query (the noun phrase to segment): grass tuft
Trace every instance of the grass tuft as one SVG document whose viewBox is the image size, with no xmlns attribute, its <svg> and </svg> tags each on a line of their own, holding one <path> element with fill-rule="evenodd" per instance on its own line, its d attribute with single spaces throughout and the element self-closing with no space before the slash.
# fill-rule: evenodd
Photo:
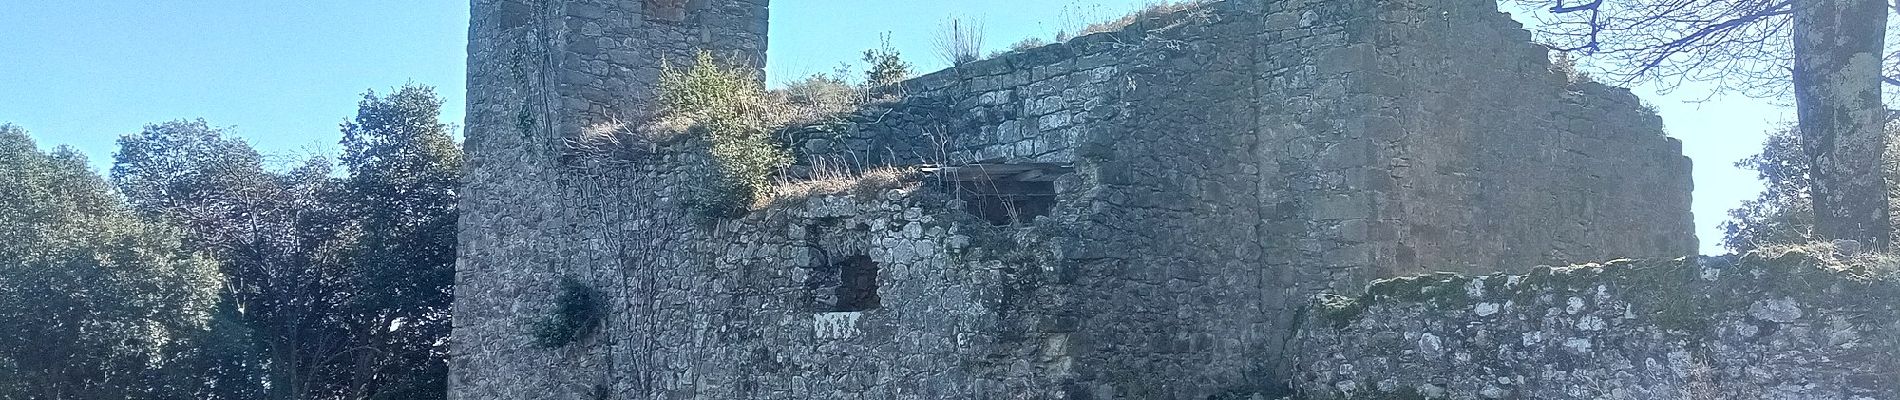
<svg viewBox="0 0 1900 400">
<path fill-rule="evenodd" d="M 760 208 L 796 203 L 815 197 L 847 194 L 860 199 L 874 198 L 888 190 L 913 186 L 919 173 L 915 168 L 880 167 L 854 173 L 845 168 L 822 164 L 814 165 L 813 176 L 809 179 L 792 180 L 788 179 L 782 180 L 773 186 L 771 195 L 755 207 Z"/>
<path fill-rule="evenodd" d="M 1061 37 L 1078 37 L 1096 33 L 1120 31 L 1142 20 L 1170 14 L 1193 8 L 1207 3 L 1212 0 L 1166 0 L 1147 3 L 1141 8 L 1117 18 L 1089 24 L 1080 29 L 1072 35 Z"/>
</svg>

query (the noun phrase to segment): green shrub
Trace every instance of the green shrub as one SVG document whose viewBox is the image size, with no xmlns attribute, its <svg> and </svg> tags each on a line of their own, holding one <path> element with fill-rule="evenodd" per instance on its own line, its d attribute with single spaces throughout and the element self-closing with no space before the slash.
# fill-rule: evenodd
<svg viewBox="0 0 1900 400">
<path fill-rule="evenodd" d="M 771 134 L 786 122 L 785 113 L 764 89 L 755 72 L 748 67 L 720 65 L 709 53 L 700 52 L 693 67 L 683 70 L 667 67 L 661 75 L 659 101 L 666 112 L 690 119 L 696 123 L 692 131 L 703 141 L 716 173 L 707 186 L 701 188 L 692 203 L 695 210 L 707 216 L 728 217 L 743 213 L 765 193 L 773 175 L 791 163 L 790 154 Z"/>
<path fill-rule="evenodd" d="M 546 348 L 556 348 L 568 345 L 583 338 L 594 330 L 598 324 L 602 313 L 599 295 L 594 289 L 579 281 L 571 278 L 567 278 L 562 281 L 559 293 L 553 306 L 546 315 L 534 323 L 532 333 L 537 345 Z"/>
<path fill-rule="evenodd" d="M 835 109 L 840 112 L 855 109 L 856 105 L 862 103 L 863 92 L 841 77 L 823 74 L 814 74 L 801 79 L 785 83 L 782 88 L 774 91 L 773 95 L 782 96 L 784 101 L 794 104 Z"/>
<path fill-rule="evenodd" d="M 903 59 L 900 52 L 894 48 L 890 42 L 890 36 L 884 35 L 879 49 L 865 49 L 862 61 L 868 65 L 864 84 L 869 87 L 876 88 L 888 86 L 899 83 L 911 77 L 912 65 Z"/>
</svg>

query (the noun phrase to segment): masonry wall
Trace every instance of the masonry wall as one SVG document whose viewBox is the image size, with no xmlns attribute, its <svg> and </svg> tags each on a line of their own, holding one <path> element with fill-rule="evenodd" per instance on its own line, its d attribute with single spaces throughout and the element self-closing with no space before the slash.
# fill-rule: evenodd
<svg viewBox="0 0 1900 400">
<path fill-rule="evenodd" d="M 1376 257 L 1384 275 L 1439 271 L 1486 271 L 1494 266 L 1552 264 L 1641 256 L 1672 257 L 1693 254 L 1697 247 L 1690 213 L 1690 160 L 1680 154 L 1680 142 L 1664 136 L 1661 119 L 1626 89 L 1611 87 L 1551 71 L 1546 49 L 1530 43 L 1529 34 L 1488 0 L 1418 1 L 1392 0 L 1375 3 L 1377 20 L 1353 56 L 1378 67 L 1358 80 L 1375 98 L 1364 126 L 1375 140 L 1353 146 L 1368 146 L 1390 176 L 1377 178 L 1379 217 L 1370 225 Z"/>
<path fill-rule="evenodd" d="M 1002 162 L 1070 163 L 1078 171 L 1058 184 L 1060 205 L 1034 224 L 1052 247 L 1052 255 L 1018 278 L 1022 301 L 1048 311 L 1020 319 L 1024 332 L 988 332 L 1002 339 L 1016 339 L 1040 355 L 1008 362 L 1051 372 L 1048 396 L 1066 398 L 1202 398 L 1214 394 L 1258 392 L 1261 388 L 1248 374 L 1267 371 L 1269 362 L 1259 357 L 1271 343 L 1271 315 L 1266 299 L 1278 299 L 1261 258 L 1257 217 L 1257 159 L 1244 150 L 1255 146 L 1253 82 L 1256 52 L 1227 50 L 1248 47 L 1262 31 L 1258 3 L 1233 2 L 1205 10 L 1142 22 L 1123 31 L 1097 34 L 930 74 L 904 84 L 910 95 L 897 102 L 871 106 L 842 127 L 796 132 L 793 146 L 804 158 L 875 164 Z"/>
<path fill-rule="evenodd" d="M 1035 326 L 1048 302 L 1032 299 L 1021 275 L 1035 274 L 1047 247 L 972 218 L 941 198 L 911 198 L 912 191 L 826 196 L 778 205 L 738 220 L 716 221 L 690 214 L 684 201 L 708 175 L 706 160 L 685 149 L 667 149 L 632 163 L 606 163 L 567 155 L 562 142 L 584 129 L 617 119 L 635 121 L 651 113 L 651 95 L 663 61 L 685 66 L 700 48 L 722 60 L 763 65 L 765 1 L 476 1 L 471 26 L 470 121 L 466 145 L 472 160 L 462 225 L 450 396 L 459 399 L 641 399 L 746 398 L 809 399 L 1057 398 L 1052 369 L 1061 367 L 1062 353 L 1043 353 Z M 605 316 L 595 330 L 574 343 L 551 349 L 535 345 L 531 327 L 549 313 L 560 281 L 571 277 L 599 291 Z M 882 300 L 866 311 L 840 311 L 818 305 L 829 287 L 839 285 L 834 259 L 860 256 L 877 266 L 872 287 Z"/>
<path fill-rule="evenodd" d="M 1247 378 L 1270 373 L 1269 358 L 1245 356 L 1272 354 L 1275 285 L 1260 238 L 1265 217 L 1261 215 L 1260 158 L 1250 152 L 1264 140 L 1254 125 L 1259 114 L 1257 79 L 1264 75 L 1257 63 L 1267 9 L 1262 3 L 1230 2 L 1150 21 L 1118 34 L 1112 42 L 1122 45 L 1120 73 L 1112 81 L 1117 97 L 1088 113 L 1110 117 L 1092 124 L 1077 144 L 1077 172 L 1087 182 L 1068 221 L 1074 232 L 1064 243 L 1066 283 L 1075 298 L 1067 309 L 1078 326 L 1071 339 L 1077 361 L 1071 398 L 1199 398 L 1273 391 Z M 1165 375 L 1143 371 L 1172 371 Z"/>
<path fill-rule="evenodd" d="M 664 61 L 690 61 L 695 49 L 706 49 L 731 59 L 763 65 L 767 16 L 765 0 L 707 2 L 662 0 L 472 0 L 469 57 L 469 107 L 465 146 L 470 161 L 461 206 L 454 337 L 451 343 L 450 397 L 458 399 L 561 399 L 648 398 L 645 394 L 670 390 L 659 377 L 679 376 L 673 368 L 689 361 L 652 351 L 657 332 L 693 325 L 637 311 L 670 308 L 682 299 L 645 296 L 666 291 L 690 291 L 707 283 L 679 271 L 700 264 L 690 236 L 701 229 L 680 209 L 661 206 L 654 199 L 681 198 L 696 175 L 697 162 L 654 163 L 626 169 L 607 169 L 565 162 L 562 142 L 585 127 L 646 112 L 652 88 Z M 602 329 L 585 343 L 552 350 L 536 347 L 529 332 L 534 320 L 550 308 L 561 279 L 574 278 L 601 290 L 610 306 Z"/>
<path fill-rule="evenodd" d="M 595 366 L 620 375 L 608 377 L 615 398 L 880 399 L 997 398 L 1061 398 L 1054 377 L 1062 364 L 1062 353 L 1045 351 L 1035 323 L 1048 313 L 1032 282 L 1048 252 L 1026 232 L 994 226 L 965 214 L 945 197 L 916 186 L 861 194 L 822 195 L 782 203 L 740 219 L 715 223 L 688 236 L 697 244 L 690 264 L 663 268 L 655 279 L 683 284 L 633 293 L 645 307 L 615 310 L 637 320 L 630 325 L 612 326 L 588 344 L 623 353 L 613 365 Z M 867 286 L 878 300 L 847 309 L 831 307 L 843 294 L 834 288 L 859 278 L 830 268 L 860 257 L 876 267 Z"/>
<path fill-rule="evenodd" d="M 1282 346 L 1290 337 L 1294 311 L 1332 275 L 1299 272 L 1354 268 L 1326 255 L 1337 247 L 1319 217 L 1330 211 L 1325 194 L 1350 188 L 1321 186 L 1317 172 L 1281 170 L 1282 164 L 1310 162 L 1311 154 L 1285 154 L 1288 142 L 1340 135 L 1349 111 L 1314 93 L 1322 85 L 1343 89 L 1345 64 L 1320 62 L 1320 54 L 1345 42 L 1350 13 L 1303 2 L 1230 1 L 1142 22 L 1121 31 L 1097 34 L 930 74 L 906 83 L 910 96 L 899 102 L 874 106 L 852 118 L 851 125 L 795 133 L 794 148 L 808 156 L 879 163 L 1049 162 L 1074 164 L 1076 176 L 1059 188 L 1063 202 L 1041 224 L 1051 224 L 1057 255 L 1037 282 L 1041 300 L 1058 312 L 1038 326 L 1045 350 L 1067 355 L 1062 390 L 1072 398 L 1185 398 L 1275 392 L 1280 386 L 1260 376 L 1280 376 Z"/>
<path fill-rule="evenodd" d="M 1366 295 L 1329 298 L 1307 318 L 1300 336 L 1300 370 L 1294 382 L 1308 398 L 1769 399 L 1872 399 L 1900 397 L 1900 344 L 1890 332 L 1900 327 L 1899 286 L 1880 265 L 1844 265 L 1821 262 L 1803 253 L 1771 258 L 1753 255 L 1739 260 L 1624 261 L 1560 268 L 1540 267 L 1525 275 L 1496 274 L 1483 276 L 1431 275 L 1374 283 Z"/>
<path fill-rule="evenodd" d="M 662 151 L 626 166 L 564 156 L 561 141 L 596 123 L 645 116 L 661 60 L 686 60 L 700 47 L 732 60 L 763 60 L 764 1 L 476 1 L 471 29 L 470 182 L 464 203 L 451 385 L 455 398 L 949 398 L 1192 399 L 1277 393 L 1292 379 L 1298 318 L 1309 297 L 1322 292 L 1354 293 L 1373 279 L 1423 268 L 1480 271 L 1498 260 L 1554 263 L 1584 257 L 1677 255 L 1690 248 L 1685 188 L 1687 168 L 1649 115 L 1623 92 L 1567 82 L 1548 71 L 1504 16 L 1451 9 L 1478 21 L 1470 31 L 1438 31 L 1413 26 L 1440 6 L 1390 2 L 1227 0 L 1128 27 L 936 72 L 902 84 L 906 97 L 868 106 L 841 123 L 795 130 L 786 135 L 803 168 L 827 162 L 853 166 L 1035 162 L 1072 165 L 1074 172 L 1054 181 L 1057 203 L 1049 214 L 1012 227 L 991 226 L 963 211 L 968 201 L 920 187 L 860 196 L 825 196 L 770 207 L 734 221 L 714 221 L 688 214 L 683 201 L 707 175 L 705 160 L 688 151 Z M 547 312 L 561 278 L 576 278 L 602 290 L 608 315 L 598 332 L 564 348 L 537 349 L 528 334 L 532 319 Z M 860 255 L 877 264 L 878 308 L 843 312 L 815 307 L 834 259 Z M 1494 56 L 1460 40 L 1477 38 L 1523 49 L 1522 56 Z M 1585 202 L 1576 212 L 1553 217 L 1558 198 Z M 1446 77 L 1494 79 L 1475 93 Z M 1472 67 L 1448 67 L 1449 55 L 1469 56 Z M 1593 178 L 1562 162 L 1601 168 Z"/>
</svg>

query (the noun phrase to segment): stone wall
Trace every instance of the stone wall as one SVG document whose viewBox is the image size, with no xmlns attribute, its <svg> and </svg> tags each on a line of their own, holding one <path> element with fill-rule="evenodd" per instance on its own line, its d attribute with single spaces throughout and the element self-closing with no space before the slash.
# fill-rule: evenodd
<svg viewBox="0 0 1900 400">
<path fill-rule="evenodd" d="M 563 142 L 590 125 L 646 113 L 655 83 L 664 62 L 685 63 L 700 48 L 735 60 L 764 65 L 767 0 L 702 1 L 648 0 L 474 0 L 471 9 L 466 153 L 469 157 L 466 186 L 462 194 L 449 395 L 455 399 L 595 398 L 647 398 L 668 371 L 655 366 L 681 362 L 655 358 L 645 342 L 610 339 L 658 337 L 653 332 L 679 326 L 680 321 L 657 321 L 638 311 L 673 307 L 646 296 L 662 287 L 691 288 L 705 284 L 698 277 L 665 273 L 698 264 L 690 236 L 701 229 L 686 214 L 654 200 L 682 197 L 695 179 L 691 163 L 658 163 L 627 169 L 592 168 L 564 162 Z M 562 278 L 574 278 L 601 290 L 610 304 L 603 330 L 583 343 L 554 350 L 537 348 L 529 332 L 534 320 L 549 310 Z"/>
<path fill-rule="evenodd" d="M 1437 271 L 1486 271 L 1497 266 L 1551 264 L 1640 256 L 1679 256 L 1693 254 L 1697 249 L 1690 206 L 1690 160 L 1680 154 L 1680 141 L 1664 136 L 1662 120 L 1629 91 L 1551 72 L 1546 49 L 1530 43 L 1530 35 L 1489 0 L 1412 1 L 1376 1 L 1367 40 L 1340 55 L 1377 66 L 1353 79 L 1367 94 L 1364 141 L 1345 141 L 1331 151 L 1350 151 L 1333 160 L 1345 165 L 1364 164 L 1368 154 L 1377 166 L 1369 184 L 1378 213 L 1365 227 L 1381 277 Z"/>
<path fill-rule="evenodd" d="M 904 84 L 909 95 L 896 103 L 875 105 L 849 119 L 855 123 L 797 132 L 793 141 L 804 156 L 883 163 L 1048 162 L 1074 164 L 1075 176 L 1058 188 L 1063 200 L 1044 223 L 1052 225 L 1057 254 L 1035 282 L 1042 302 L 1058 312 L 1038 327 L 1050 350 L 1067 355 L 1063 391 L 1078 398 L 1189 398 L 1274 391 L 1279 385 L 1256 378 L 1280 375 L 1296 308 L 1336 276 L 1308 271 L 1359 269 L 1370 257 L 1336 257 L 1335 230 L 1324 228 L 1333 212 L 1327 194 L 1356 189 L 1323 186 L 1325 177 L 1310 171 L 1281 171 L 1282 164 L 1306 162 L 1310 154 L 1284 154 L 1289 142 L 1341 136 L 1352 111 L 1318 93 L 1321 86 L 1343 88 L 1354 65 L 1320 56 L 1347 43 L 1356 14 L 1314 2 L 1229 1 L 1139 22 L 1120 31 L 1096 34 L 929 74 Z"/>
<path fill-rule="evenodd" d="M 1125 31 L 1089 35 L 1064 43 L 1009 53 L 928 74 L 884 90 L 895 96 L 868 104 L 862 110 L 844 117 L 845 124 L 822 124 L 794 130 L 787 134 L 791 146 L 804 160 L 841 162 L 852 165 L 964 164 L 981 161 L 1038 162 L 1073 162 L 1076 142 L 1091 130 L 1116 117 L 1108 111 L 1116 108 L 1127 79 L 1122 69 L 1141 62 L 1131 57 L 1147 32 L 1138 28 Z"/>
<path fill-rule="evenodd" d="M 686 235 L 696 244 L 686 265 L 627 268 L 625 272 L 644 289 L 629 292 L 615 312 L 629 315 L 626 320 L 616 319 L 585 346 L 604 347 L 617 354 L 611 365 L 599 365 L 616 398 L 877 399 L 998 398 L 1058 398 L 1052 370 L 1063 354 L 1042 352 L 1043 340 L 1033 323 L 1048 312 L 1024 280 L 1034 276 L 1049 252 L 1027 232 L 993 226 L 962 213 L 949 199 L 916 186 L 861 194 L 825 194 L 781 204 L 738 220 L 722 221 Z M 845 301 L 874 295 L 874 300 Z"/>
<path fill-rule="evenodd" d="M 1900 328 L 1900 282 L 1892 277 L 1891 265 L 1844 265 L 1822 262 L 1801 252 L 1773 258 L 1752 255 L 1738 260 L 1621 261 L 1559 268 L 1539 267 L 1524 275 L 1497 274 L 1471 277 L 1445 274 L 1386 280 L 1372 285 L 1365 295 L 1326 298 L 1306 318 L 1299 339 L 1300 369 L 1294 382 L 1308 398 L 1768 399 L 1879 399 L 1900 397 L 1900 340 L 1890 333 Z"/>
<path fill-rule="evenodd" d="M 1554 263 L 1612 256 L 1677 256 L 1693 250 L 1687 226 L 1687 167 L 1648 112 L 1625 93 L 1553 74 L 1504 15 L 1475 12 L 1477 1 L 1425 6 L 1395 1 L 1227 0 L 1101 33 L 926 75 L 902 84 L 904 97 L 868 106 L 839 123 L 794 130 L 786 138 L 804 167 L 833 161 L 851 166 L 1036 162 L 1070 167 L 1045 188 L 1056 201 L 1047 214 L 999 227 L 966 212 L 975 200 L 935 182 L 867 195 L 830 194 L 781 202 L 734 220 L 711 220 L 690 214 L 684 201 L 706 177 L 705 161 L 692 153 L 663 151 L 629 165 L 564 157 L 560 143 L 595 123 L 646 116 L 659 65 L 705 48 L 729 60 L 763 60 L 766 1 L 590 0 L 477 0 L 472 21 L 468 147 L 471 161 L 463 214 L 451 388 L 455 399 L 844 398 L 1192 399 L 1279 392 L 1291 376 L 1297 320 L 1309 296 L 1326 291 L 1352 293 L 1374 278 L 1426 268 L 1481 271 L 1499 260 Z M 536 348 L 529 334 L 532 319 L 546 312 L 563 277 L 580 280 L 602 291 L 607 313 L 599 332 L 559 349 Z M 1442 7 L 1473 22 L 1451 33 L 1417 21 Z M 843 288 L 870 284 L 876 300 Z M 1462 85 L 1440 75 L 1493 81 Z"/>
<path fill-rule="evenodd" d="M 1120 382 L 1141 377 L 1116 372 L 1168 368 L 1224 374 L 1285 371 L 1284 344 L 1300 303 L 1322 291 L 1352 292 L 1375 278 L 1437 270 L 1484 272 L 1498 265 L 1577 262 L 1631 256 L 1678 256 L 1694 253 L 1688 160 L 1662 131 L 1661 120 L 1627 91 L 1553 72 L 1542 48 L 1529 43 L 1528 33 L 1488 1 L 1470 0 L 1425 4 L 1402 1 L 1315 2 L 1235 0 L 1137 23 L 1122 31 L 1097 34 L 926 75 L 903 85 L 908 96 L 852 115 L 849 123 L 791 134 L 800 155 L 857 165 L 1023 161 L 1075 163 L 1079 176 L 1074 199 L 1056 217 L 1068 229 L 1062 269 L 1077 270 L 1079 280 L 1059 283 L 1086 300 L 1071 305 L 1090 346 L 1078 369 L 1078 385 L 1088 386 L 1096 369 Z M 1157 392 L 1128 393 L 1103 382 L 1097 393 L 1157 397 Z M 1222 354 L 1261 353 L 1265 358 L 1216 360 Z M 1145 314 L 1127 306 L 1144 304 L 1165 313 Z M 1203 309 L 1193 298 L 1225 299 Z M 1163 362 L 1177 347 L 1190 357 Z M 1204 377 L 1207 382 L 1233 382 L 1229 377 Z"/>
</svg>

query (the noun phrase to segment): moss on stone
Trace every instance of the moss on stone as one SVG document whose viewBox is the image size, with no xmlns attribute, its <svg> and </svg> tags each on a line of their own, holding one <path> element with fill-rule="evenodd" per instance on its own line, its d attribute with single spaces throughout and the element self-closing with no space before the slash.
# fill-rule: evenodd
<svg viewBox="0 0 1900 400">
<path fill-rule="evenodd" d="M 1357 298 L 1350 297 L 1333 294 L 1322 294 L 1315 301 L 1313 308 L 1318 316 L 1330 322 L 1336 329 L 1343 329 L 1361 317 L 1367 310 L 1365 302 Z"/>
<path fill-rule="evenodd" d="M 1451 307 L 1468 306 L 1476 301 L 1465 292 L 1464 286 L 1472 279 L 1456 273 L 1442 272 L 1426 275 L 1385 279 L 1373 282 L 1366 291 L 1376 302 L 1386 300 L 1432 304 Z"/>
</svg>

